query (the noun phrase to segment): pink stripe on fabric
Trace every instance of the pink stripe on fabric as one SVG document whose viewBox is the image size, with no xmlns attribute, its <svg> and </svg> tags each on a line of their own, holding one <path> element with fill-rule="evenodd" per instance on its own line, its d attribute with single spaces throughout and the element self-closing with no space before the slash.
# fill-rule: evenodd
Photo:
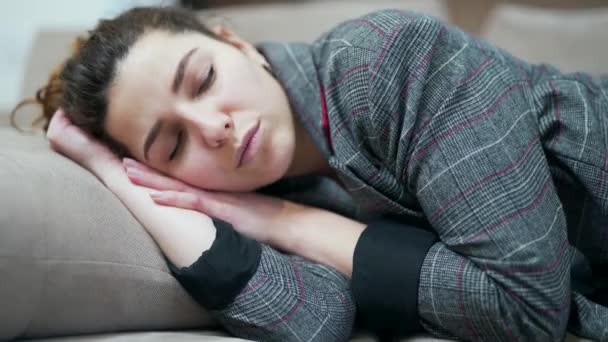
<svg viewBox="0 0 608 342">
<path fill-rule="evenodd" d="M 468 75 L 460 82 L 460 86 L 464 85 L 466 83 L 475 77 L 488 65 L 489 65 L 489 62 L 493 61 L 493 58 L 490 58 L 485 61 L 476 69 Z M 421 134 L 424 129 L 434 119 L 434 116 L 431 116 L 417 129 L 414 132 L 412 138 L 413 139 L 417 138 L 419 134 Z"/>
<path fill-rule="evenodd" d="M 242 291 L 240 295 L 245 295 L 255 291 L 256 290 L 268 280 L 268 277 L 265 273 L 264 275 L 260 277 L 256 283 L 252 284 L 247 284 L 246 288 Z"/>
<path fill-rule="evenodd" d="M 416 160 L 426 153 L 430 148 L 455 133 L 471 125 L 484 119 L 493 113 L 494 111 L 511 92 L 518 89 L 527 87 L 527 84 L 516 84 L 509 87 L 492 106 L 488 109 L 481 115 L 466 121 L 460 124 L 434 139 L 417 152 L 416 152 L 412 161 Z"/>
<path fill-rule="evenodd" d="M 494 58 L 490 57 L 491 58 L 486 59 L 481 65 L 468 75 L 460 82 L 460 85 L 462 85 L 465 83 L 466 83 L 475 77 L 488 65 L 493 61 L 494 61 Z"/>
<path fill-rule="evenodd" d="M 400 98 L 402 98 L 407 94 L 409 93 L 409 89 L 411 84 L 412 84 L 412 79 L 413 77 L 417 77 L 420 70 L 426 66 L 429 62 L 434 52 L 435 47 L 432 48 L 425 56 L 423 59 L 416 68 L 413 73 L 410 74 L 407 81 L 405 86 L 400 93 Z"/>
<path fill-rule="evenodd" d="M 466 194 L 478 188 L 485 183 L 494 178 L 502 175 L 510 171 L 515 168 L 521 164 L 537 141 L 536 136 L 529 141 L 529 142 L 521 156 L 512 164 L 499 171 L 489 175 L 485 177 L 465 190 L 461 192 L 450 200 L 431 217 L 430 222 L 431 223 L 435 222 L 439 216 L 446 210 L 454 203 L 462 198 Z"/>
<path fill-rule="evenodd" d="M 289 256 L 289 261 L 296 276 L 297 283 L 298 289 L 298 301 L 286 315 L 282 317 L 278 320 L 267 325 L 272 328 L 281 323 L 288 322 L 295 313 L 302 305 L 304 301 L 305 295 L 304 289 L 300 273 L 298 268 L 293 262 L 292 258 Z"/>
<path fill-rule="evenodd" d="M 369 27 L 373 30 L 377 32 L 379 34 L 383 36 L 385 35 L 385 32 L 378 27 L 374 24 L 368 20 L 364 19 L 357 19 L 353 21 L 356 22 L 358 22 L 363 24 Z"/>
<path fill-rule="evenodd" d="M 493 225 L 488 228 L 481 231 L 472 237 L 466 240 L 465 243 L 469 243 L 475 241 L 481 237 L 489 234 L 500 226 L 509 221 L 524 214 L 540 205 L 541 200 L 544 196 L 552 183 L 551 181 L 552 179 L 549 174 L 544 184 L 543 188 L 541 192 L 533 202 L 528 206 L 524 208 L 518 210 L 504 217 L 499 221 Z"/>
<path fill-rule="evenodd" d="M 372 67 L 372 70 L 375 72 L 377 69 L 379 64 L 383 61 L 390 46 L 393 42 L 399 31 L 404 25 L 405 24 L 400 24 L 397 28 L 393 30 L 389 38 L 384 42 L 380 56 L 378 58 Z"/>
<path fill-rule="evenodd" d="M 350 117 L 353 117 L 360 114 L 361 113 L 369 110 L 369 107 L 366 105 L 365 105 L 356 108 L 351 112 Z M 336 135 L 340 134 L 340 133 L 347 121 L 346 120 L 342 120 L 335 128 L 335 133 Z"/>
<path fill-rule="evenodd" d="M 331 92 L 332 91 L 343 82 L 350 77 L 353 73 L 369 66 L 368 65 L 367 63 L 355 66 L 350 69 L 338 80 L 328 87 L 327 92 Z"/>
</svg>

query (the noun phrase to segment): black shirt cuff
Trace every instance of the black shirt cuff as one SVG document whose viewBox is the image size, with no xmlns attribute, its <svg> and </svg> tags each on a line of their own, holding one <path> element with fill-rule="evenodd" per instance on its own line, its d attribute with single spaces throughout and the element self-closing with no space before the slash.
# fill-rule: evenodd
<svg viewBox="0 0 608 342">
<path fill-rule="evenodd" d="M 169 267 L 179 282 L 198 303 L 209 310 L 219 310 L 231 303 L 247 284 L 257 269 L 261 254 L 261 246 L 259 242 L 245 237 L 234 230 L 231 224 L 214 218 L 213 222 L 216 228 L 216 237 L 210 249 L 204 252 L 191 266 L 178 268 L 169 261 Z"/>
<path fill-rule="evenodd" d="M 433 232 L 386 218 L 379 218 L 371 221 L 361 235 L 355 247 L 351 285 L 358 312 L 358 324 L 379 334 L 392 336 L 415 333 L 424 331 L 419 322 L 417 303 L 419 278 L 421 267 L 428 251 L 437 239 Z"/>
</svg>

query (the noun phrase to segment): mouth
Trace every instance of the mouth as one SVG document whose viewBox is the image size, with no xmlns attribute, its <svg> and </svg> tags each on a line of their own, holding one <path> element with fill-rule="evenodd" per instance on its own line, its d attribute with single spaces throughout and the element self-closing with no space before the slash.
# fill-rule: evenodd
<svg viewBox="0 0 608 342">
<path fill-rule="evenodd" d="M 246 153 L 251 145 L 252 140 L 258 131 L 260 126 L 260 121 L 257 121 L 252 127 L 248 129 L 243 138 L 240 146 L 238 147 L 236 155 L 236 160 L 237 168 L 241 167 L 243 163 Z"/>
</svg>

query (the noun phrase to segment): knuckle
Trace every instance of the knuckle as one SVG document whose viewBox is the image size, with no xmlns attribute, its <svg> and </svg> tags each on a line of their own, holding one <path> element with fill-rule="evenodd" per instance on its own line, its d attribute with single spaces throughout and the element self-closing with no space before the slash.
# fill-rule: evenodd
<svg viewBox="0 0 608 342">
<path fill-rule="evenodd" d="M 203 210 L 203 201 L 201 197 L 200 196 L 192 195 L 192 199 L 191 202 L 194 209 L 201 211 Z"/>
</svg>

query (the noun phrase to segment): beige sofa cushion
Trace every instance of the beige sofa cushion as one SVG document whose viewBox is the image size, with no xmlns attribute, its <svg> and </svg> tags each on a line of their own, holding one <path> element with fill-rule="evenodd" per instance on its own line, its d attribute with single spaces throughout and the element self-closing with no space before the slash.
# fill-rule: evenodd
<svg viewBox="0 0 608 342">
<path fill-rule="evenodd" d="M 91 175 L 70 161 L 50 151 L 42 137 L 22 136 L 7 128 L 0 128 L 0 251 L 0 272 L 3 276 L 0 287 L 0 340 L 16 337 L 54 336 L 135 330 L 198 328 L 207 327 L 212 323 L 204 310 L 196 305 L 170 275 L 162 254 L 149 236 L 118 200 Z M 549 61 L 567 70 L 608 71 L 607 9 L 576 13 L 506 7 L 497 8 L 481 35 L 519 56 L 535 61 Z M 389 1 L 322 1 L 306 4 L 232 8 L 221 12 L 235 30 L 251 40 L 298 40 L 309 41 L 338 22 L 376 9 L 391 7 L 423 11 L 445 19 L 446 13 L 441 1 L 417 0 Z M 65 57 L 70 42 L 77 32 L 42 32 L 33 48 L 26 72 L 23 95 L 31 95 L 46 79 L 48 70 Z M 135 334 L 133 338 L 153 339 L 157 335 Z M 120 333 L 110 340 L 126 340 Z"/>
<path fill-rule="evenodd" d="M 531 63 L 548 63 L 553 64 L 565 72 L 582 71 L 593 73 L 608 73 L 608 1 L 606 7 L 594 9 L 583 9 L 575 11 L 561 10 L 549 10 L 545 8 L 529 8 L 505 4 L 499 7 L 490 15 L 482 32 L 482 36 L 510 52 L 510 53 Z"/>
<path fill-rule="evenodd" d="M 162 253 L 152 239 L 119 200 L 92 175 L 69 160 L 49 150 L 47 141 L 41 137 L 23 136 L 8 128 L 0 128 L 0 261 L 0 323 L 0 340 L 16 337 L 30 337 L 133 330 L 200 328 L 211 326 L 211 322 L 205 311 L 192 300 L 170 273 Z"/>
</svg>

